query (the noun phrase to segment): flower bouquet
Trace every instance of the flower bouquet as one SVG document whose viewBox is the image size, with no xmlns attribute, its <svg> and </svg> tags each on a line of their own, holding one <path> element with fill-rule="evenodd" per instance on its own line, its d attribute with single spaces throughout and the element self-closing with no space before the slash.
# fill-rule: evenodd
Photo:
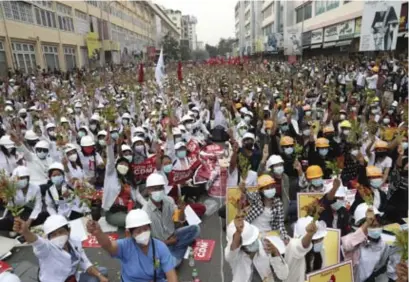
<svg viewBox="0 0 409 282">
<path fill-rule="evenodd" d="M 396 246 L 399 250 L 400 255 L 401 253 L 401 261 L 406 262 L 408 259 L 408 254 L 409 250 L 408 245 L 408 230 L 401 230 L 395 233 L 396 239 L 395 243 L 394 241 L 394 246 Z"/>
<path fill-rule="evenodd" d="M 334 161 L 327 161 L 325 162 L 326 166 L 326 168 L 331 169 L 334 176 L 339 177 L 340 173 L 341 173 L 341 169 L 337 160 L 332 160 Z"/>
<path fill-rule="evenodd" d="M 17 180 L 8 176 L 4 170 L 0 170 L 0 199 L 1 199 L 8 204 L 7 209 L 12 213 L 13 217 L 17 217 L 24 211 L 24 207 L 19 205 L 16 205 L 14 200 L 17 192 L 18 191 L 17 186 Z"/>
<path fill-rule="evenodd" d="M 241 178 L 244 182 L 246 180 L 248 175 L 248 171 L 250 170 L 251 166 L 251 165 L 248 158 L 243 155 L 244 154 L 239 153 L 238 156 L 238 167 L 241 173 Z"/>
<path fill-rule="evenodd" d="M 319 199 L 317 199 L 310 203 L 310 204 L 303 207 L 302 210 L 306 212 L 307 216 L 309 216 L 313 217 L 313 221 L 315 222 L 319 219 L 320 215 L 325 209 L 321 204 Z"/>
<path fill-rule="evenodd" d="M 357 187 L 357 190 L 360 195 L 366 204 L 370 207 L 372 207 L 374 201 L 372 192 L 369 188 L 359 184 Z"/>
<path fill-rule="evenodd" d="M 80 199 L 80 203 L 87 206 L 90 210 L 91 217 L 94 221 L 98 221 L 101 216 L 101 205 L 103 193 L 100 191 L 95 190 L 93 186 L 87 181 L 76 180 L 74 183 L 74 195 Z"/>
</svg>

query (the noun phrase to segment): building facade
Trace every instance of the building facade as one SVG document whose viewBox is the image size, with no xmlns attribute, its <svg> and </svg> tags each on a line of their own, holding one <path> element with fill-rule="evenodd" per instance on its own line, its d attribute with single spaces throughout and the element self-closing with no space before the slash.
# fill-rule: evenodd
<svg viewBox="0 0 409 282">
<path fill-rule="evenodd" d="M 70 70 L 75 67 L 89 67 L 91 62 L 97 65 L 108 63 L 125 63 L 132 62 L 144 58 L 148 47 L 155 44 L 155 31 L 157 27 L 155 17 L 159 13 L 157 8 L 149 2 L 144 1 L 16 1 L 1 1 L 0 6 L 0 17 L 3 22 L 0 26 L 0 75 L 4 75 L 8 68 L 14 70 L 18 69 L 26 73 L 32 73 L 37 67 L 48 70 L 59 69 L 63 71 Z M 170 20 L 164 14 L 160 16 L 168 23 L 175 35 L 180 34 Z"/>
<path fill-rule="evenodd" d="M 189 15 L 183 15 L 182 18 L 182 26 L 181 39 L 184 40 L 188 40 L 189 42 L 189 46 L 191 50 L 197 50 L 197 38 L 196 29 L 197 21 L 196 17 Z"/>
<path fill-rule="evenodd" d="M 167 9 L 169 10 L 165 10 L 165 12 L 172 22 L 176 25 L 177 29 L 178 30 L 180 34 L 180 38 L 179 39 L 181 38 L 182 30 L 182 15 L 181 11 L 177 10 Z"/>
<path fill-rule="evenodd" d="M 172 37 L 178 41 L 180 40 L 181 34 L 180 29 L 178 29 L 176 24 L 173 22 L 164 8 L 159 6 L 160 5 L 153 4 L 152 6 L 155 10 L 156 34 L 155 47 L 157 51 L 157 53 L 160 52 L 163 37 L 168 34 Z"/>
</svg>

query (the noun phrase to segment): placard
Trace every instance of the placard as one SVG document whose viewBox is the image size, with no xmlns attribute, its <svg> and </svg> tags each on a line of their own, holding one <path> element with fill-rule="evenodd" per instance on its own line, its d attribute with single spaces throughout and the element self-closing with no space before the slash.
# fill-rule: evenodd
<svg viewBox="0 0 409 282">
<path fill-rule="evenodd" d="M 11 271 L 13 270 L 11 266 L 6 262 L 2 261 L 0 261 L 0 274 L 7 271 Z"/>
<path fill-rule="evenodd" d="M 354 282 L 352 261 L 345 261 L 347 262 L 340 263 L 320 270 L 309 274 L 307 274 L 307 281 L 310 282 Z"/>
<path fill-rule="evenodd" d="M 226 201 L 226 227 L 235 218 L 237 214 L 237 210 L 235 206 L 234 207 L 233 202 L 241 198 L 241 193 L 240 188 L 236 187 L 229 187 L 227 188 Z M 250 192 L 254 192 L 258 191 L 258 187 L 257 186 L 254 186 L 250 187 L 246 187 L 246 190 Z"/>
<path fill-rule="evenodd" d="M 147 177 L 155 171 L 156 167 L 156 155 L 154 155 L 144 160 L 142 163 L 138 164 L 132 164 L 132 170 L 134 177 L 135 180 L 138 181 L 146 179 Z"/>
<path fill-rule="evenodd" d="M 301 55 L 302 51 L 301 40 L 301 30 L 296 27 L 294 28 L 287 28 L 285 33 L 284 36 L 284 54 L 287 55 Z"/>
<path fill-rule="evenodd" d="M 82 242 L 82 247 L 85 248 L 100 248 L 101 246 L 98 242 L 95 236 L 92 235 L 88 235 L 88 238 Z M 108 234 L 108 236 L 111 241 L 115 241 L 118 240 L 119 236 L 117 233 L 111 233 L 113 234 Z"/>
<path fill-rule="evenodd" d="M 322 198 L 325 194 L 324 193 L 314 192 L 299 192 L 301 193 L 297 193 L 297 214 L 298 218 L 303 217 L 304 217 L 307 215 L 306 211 L 303 210 L 304 207 L 310 204 L 314 201 L 318 199 L 318 200 Z"/>
<path fill-rule="evenodd" d="M 336 25 L 331 25 L 333 26 L 326 27 L 324 33 L 325 31 L 324 38 L 324 42 L 326 42 L 337 41 L 339 37 L 338 34 L 338 26 Z"/>
<path fill-rule="evenodd" d="M 323 244 L 325 256 L 325 265 L 328 266 L 334 265 L 340 263 L 341 259 L 340 253 L 341 254 L 340 248 L 341 244 L 341 233 L 339 229 L 327 228 L 327 234 L 324 239 Z"/>
<path fill-rule="evenodd" d="M 211 260 L 215 245 L 215 240 L 211 240 L 197 239 L 195 243 L 194 250 L 194 259 L 197 261 L 209 261 Z"/>
</svg>

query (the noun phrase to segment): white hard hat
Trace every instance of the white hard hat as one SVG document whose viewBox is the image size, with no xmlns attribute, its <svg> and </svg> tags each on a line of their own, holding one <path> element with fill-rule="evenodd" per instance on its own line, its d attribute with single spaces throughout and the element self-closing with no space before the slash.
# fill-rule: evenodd
<svg viewBox="0 0 409 282">
<path fill-rule="evenodd" d="M 148 215 L 144 210 L 140 209 L 133 209 L 135 210 L 131 210 L 126 216 L 126 226 L 125 226 L 127 229 L 134 228 L 150 224 L 152 223 Z"/>
<path fill-rule="evenodd" d="M 55 128 L 57 126 L 55 124 L 51 123 L 47 123 L 46 127 L 46 131 L 47 130 L 51 128 Z"/>
<path fill-rule="evenodd" d="M 5 135 L 0 138 L 0 145 L 6 147 L 6 148 L 10 148 L 15 147 L 15 145 L 13 141 L 12 142 L 9 135 Z"/>
<path fill-rule="evenodd" d="M 131 140 L 132 144 L 136 143 L 136 142 L 140 141 L 144 142 L 144 138 L 138 136 L 134 136 Z"/>
<path fill-rule="evenodd" d="M 335 197 L 342 198 L 346 197 L 346 194 L 347 188 L 341 184 L 339 188 L 338 188 L 336 192 Z M 332 189 L 332 185 L 328 185 L 328 187 L 326 187 L 325 193 L 329 193 Z"/>
<path fill-rule="evenodd" d="M 96 113 L 92 115 L 90 119 L 90 120 L 94 120 L 99 122 L 100 121 L 100 117 L 99 114 Z"/>
<path fill-rule="evenodd" d="M 41 141 L 37 142 L 34 148 L 36 149 L 39 148 L 45 149 L 49 149 L 49 144 L 48 142 L 44 140 L 39 140 Z"/>
<path fill-rule="evenodd" d="M 248 111 L 246 107 L 242 107 L 239 112 L 243 114 L 247 113 Z"/>
<path fill-rule="evenodd" d="M 69 123 L 68 119 L 64 117 L 61 117 L 60 119 L 60 123 Z"/>
<path fill-rule="evenodd" d="M 30 176 L 30 174 L 28 168 L 24 166 L 17 166 L 13 171 L 12 176 L 21 177 L 25 177 Z"/>
<path fill-rule="evenodd" d="M 27 110 L 25 108 L 21 108 L 18 112 L 18 114 L 28 113 L 27 112 Z"/>
<path fill-rule="evenodd" d="M 253 113 L 251 111 L 247 111 L 243 114 L 246 116 L 246 115 L 252 117 L 253 117 Z"/>
<path fill-rule="evenodd" d="M 146 180 L 146 187 L 150 187 L 157 186 L 166 185 L 164 177 L 160 174 L 156 173 L 153 173 L 149 175 Z"/>
<path fill-rule="evenodd" d="M 181 122 L 184 123 L 184 122 L 188 122 L 189 120 L 189 122 L 193 121 L 193 118 L 189 115 L 184 115 L 182 118 Z"/>
<path fill-rule="evenodd" d="M 242 234 L 241 235 L 242 243 L 243 247 L 251 244 L 257 240 L 259 235 L 259 229 L 255 226 L 251 224 L 246 221 L 244 221 L 244 225 Z M 226 231 L 227 237 L 227 242 L 231 242 L 236 231 L 236 227 L 234 223 L 234 221 L 232 221 L 228 226 Z"/>
<path fill-rule="evenodd" d="M 7 271 L 0 273 L 0 282 L 21 282 L 21 281 L 18 276 L 14 274 Z"/>
<path fill-rule="evenodd" d="M 181 129 L 174 127 L 176 128 L 172 128 L 172 134 L 175 135 L 181 135 L 182 134 L 180 130 Z"/>
<path fill-rule="evenodd" d="M 356 208 L 354 213 L 354 217 L 355 225 L 356 225 L 362 220 L 366 218 L 366 213 L 369 207 L 366 203 L 360 203 Z M 372 209 L 375 215 L 379 215 L 380 213 L 378 209 L 377 208 L 373 206 Z"/>
<path fill-rule="evenodd" d="M 268 159 L 266 163 L 266 170 L 270 170 L 269 169 L 272 165 L 281 164 L 279 163 L 284 163 L 284 161 L 280 155 L 271 155 Z"/>
<path fill-rule="evenodd" d="M 107 134 L 108 133 L 104 130 L 100 131 L 97 133 L 98 138 L 100 136 L 106 136 Z"/>
<path fill-rule="evenodd" d="M 303 217 L 298 219 L 295 225 L 294 232 L 294 237 L 296 238 L 300 238 L 304 236 L 307 233 L 306 228 L 313 220 L 313 217 L 309 216 L 305 217 Z M 326 223 L 323 221 L 316 221 L 315 223 L 318 229 L 318 230 L 313 236 L 312 240 L 317 240 L 325 237 L 327 233 L 326 227 Z"/>
<path fill-rule="evenodd" d="M 139 127 L 141 126 L 137 127 L 136 126 L 134 133 L 141 133 L 145 134 L 145 129 L 144 131 L 143 127 Z"/>
<path fill-rule="evenodd" d="M 36 133 L 32 130 L 27 130 L 24 137 L 27 140 L 38 140 L 39 138 Z"/>
<path fill-rule="evenodd" d="M 63 172 L 64 172 L 64 167 L 62 163 L 58 162 L 55 162 L 53 163 L 49 166 L 48 171 L 49 172 L 53 170 L 59 170 Z"/>
<path fill-rule="evenodd" d="M 77 108 L 81 108 L 82 106 L 83 105 L 79 102 L 75 103 L 74 107 Z"/>
<path fill-rule="evenodd" d="M 181 148 L 186 147 L 186 144 L 183 142 L 178 142 L 177 144 L 176 142 L 175 149 L 176 150 L 177 150 Z"/>
<path fill-rule="evenodd" d="M 128 151 L 132 151 L 131 147 L 127 145 L 123 144 L 122 146 L 121 144 L 121 151 L 123 152 Z"/>
<path fill-rule="evenodd" d="M 78 148 L 73 144 L 70 143 L 66 144 L 66 145 L 64 149 L 64 152 L 67 153 L 71 151 L 75 150 Z"/>
<path fill-rule="evenodd" d="M 391 106 L 396 107 L 398 106 L 398 103 L 399 102 L 395 101 L 391 104 Z"/>
<path fill-rule="evenodd" d="M 122 119 L 131 119 L 131 115 L 129 113 L 125 113 L 122 115 Z"/>
<path fill-rule="evenodd" d="M 181 131 L 186 131 L 186 129 L 184 125 L 180 124 L 179 126 L 178 124 L 178 129 Z"/>
<path fill-rule="evenodd" d="M 46 220 L 44 223 L 43 228 L 45 235 L 48 235 L 54 231 L 60 228 L 69 224 L 67 220 L 64 216 L 57 214 L 53 215 L 50 215 Z"/>
<path fill-rule="evenodd" d="M 92 137 L 87 135 L 87 136 L 82 137 L 80 143 L 80 145 L 84 147 L 89 146 L 94 146 L 95 144 L 95 143 Z"/>
<path fill-rule="evenodd" d="M 252 133 L 248 132 L 244 134 L 242 140 L 249 139 L 253 139 L 251 140 L 255 141 L 255 135 Z"/>
<path fill-rule="evenodd" d="M 3 109 L 7 112 L 8 111 L 13 111 L 13 107 L 9 105 L 8 105 Z"/>
</svg>

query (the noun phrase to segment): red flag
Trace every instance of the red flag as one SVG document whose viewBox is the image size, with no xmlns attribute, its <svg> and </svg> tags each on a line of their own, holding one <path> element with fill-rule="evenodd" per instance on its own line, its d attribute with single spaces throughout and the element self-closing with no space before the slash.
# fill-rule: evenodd
<svg viewBox="0 0 409 282">
<path fill-rule="evenodd" d="M 144 72 L 143 65 L 141 62 L 139 69 L 139 74 L 138 81 L 141 85 L 143 83 L 144 79 Z"/>
<path fill-rule="evenodd" d="M 184 80 L 183 79 L 182 72 L 182 64 L 179 60 L 178 65 L 177 73 L 178 79 L 180 81 Z"/>
</svg>

